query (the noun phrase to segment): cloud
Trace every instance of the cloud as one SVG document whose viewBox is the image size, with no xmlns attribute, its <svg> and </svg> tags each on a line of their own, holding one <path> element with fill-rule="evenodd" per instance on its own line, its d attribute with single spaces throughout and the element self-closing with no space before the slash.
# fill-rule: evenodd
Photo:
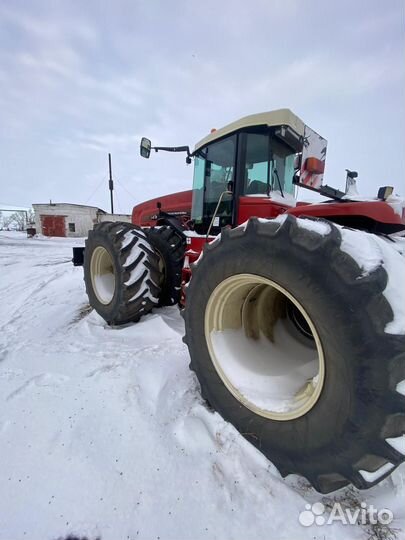
<svg viewBox="0 0 405 540">
<path fill-rule="evenodd" d="M 219 127 L 243 115 L 286 106 L 292 108 L 317 130 L 331 138 L 328 175 L 338 176 L 344 160 L 358 162 L 372 186 L 386 171 L 382 163 L 373 163 L 365 153 L 395 156 L 390 162 L 390 174 L 398 177 L 405 165 L 402 150 L 404 142 L 400 121 L 392 122 L 403 110 L 404 78 L 403 62 L 404 32 L 397 22 L 403 14 L 402 2 L 391 0 L 389 8 L 374 0 L 355 3 L 344 0 L 338 3 L 290 0 L 259 0 L 253 4 L 241 0 L 207 1 L 203 5 L 181 0 L 174 6 L 164 1 L 103 3 L 103 10 L 95 0 L 51 4 L 34 0 L 27 4 L 11 3 L 0 5 L 0 105 L 1 109 L 0 144 L 3 154 L 3 173 L 11 180 L 7 186 L 8 200 L 14 204 L 49 198 L 80 201 L 81 192 L 91 191 L 93 179 L 105 173 L 105 153 L 113 152 L 116 173 L 140 199 L 190 186 L 192 173 L 180 156 L 160 154 L 149 161 L 139 159 L 137 147 L 141 135 L 149 136 L 157 145 L 193 144 L 214 127 Z M 368 147 L 355 153 L 360 141 L 367 141 Z M 370 138 L 370 129 L 377 135 Z"/>
<path fill-rule="evenodd" d="M 34 14 L 28 10 L 26 5 L 23 9 L 18 9 L 15 5 L 11 6 L 3 5 L 0 5 L 0 16 L 3 26 L 10 25 L 22 33 L 26 38 L 43 45 L 57 42 L 69 38 L 74 41 L 93 46 L 97 44 L 99 39 L 99 34 L 94 26 L 90 23 L 75 17 L 67 16 L 61 13 L 56 22 L 54 17 L 50 16 L 48 9 L 40 14 Z"/>
<path fill-rule="evenodd" d="M 77 139 L 78 140 L 78 144 L 85 148 L 91 148 L 95 150 L 104 152 L 113 151 L 129 151 L 135 148 L 141 137 L 140 135 L 129 134 L 119 133 L 121 134 L 111 133 L 104 133 L 100 134 L 80 134 Z"/>
</svg>

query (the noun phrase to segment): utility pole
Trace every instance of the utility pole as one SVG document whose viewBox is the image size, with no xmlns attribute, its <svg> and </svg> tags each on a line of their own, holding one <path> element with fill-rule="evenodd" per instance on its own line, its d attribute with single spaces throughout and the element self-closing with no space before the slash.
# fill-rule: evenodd
<svg viewBox="0 0 405 540">
<path fill-rule="evenodd" d="M 111 210 L 111 214 L 114 214 L 113 199 L 113 187 L 112 170 L 111 157 L 111 153 L 108 154 L 109 162 L 109 186 L 110 196 Z"/>
</svg>

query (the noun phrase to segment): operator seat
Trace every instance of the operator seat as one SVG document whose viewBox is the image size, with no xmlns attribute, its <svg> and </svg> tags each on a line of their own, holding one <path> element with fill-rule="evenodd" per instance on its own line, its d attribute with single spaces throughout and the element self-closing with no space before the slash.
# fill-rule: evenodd
<svg viewBox="0 0 405 540">
<path fill-rule="evenodd" d="M 258 180 L 252 180 L 254 181 L 250 182 L 248 186 L 246 191 L 246 195 L 261 194 L 267 194 L 267 184 Z"/>
</svg>

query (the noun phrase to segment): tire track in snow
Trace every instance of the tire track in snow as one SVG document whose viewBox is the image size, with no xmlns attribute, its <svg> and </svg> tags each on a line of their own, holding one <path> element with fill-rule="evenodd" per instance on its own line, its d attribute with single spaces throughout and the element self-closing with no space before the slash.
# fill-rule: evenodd
<svg viewBox="0 0 405 540">
<path fill-rule="evenodd" d="M 28 390 L 35 386 L 43 388 L 53 389 L 59 387 L 71 379 L 65 375 L 48 373 L 44 373 L 32 377 L 27 380 L 13 391 L 6 397 L 6 401 L 9 401 L 19 396 Z"/>
<path fill-rule="evenodd" d="M 25 314 L 31 312 L 31 306 L 26 307 L 30 300 L 35 300 L 36 295 L 39 293 L 44 293 L 44 289 L 50 284 L 55 281 L 59 279 L 64 275 L 68 273 L 68 268 L 51 276 L 49 279 L 43 280 L 32 289 L 28 287 L 25 288 L 29 290 L 28 295 L 21 299 L 20 304 L 14 311 L 9 319 L 4 323 L 0 327 L 0 331 L 2 331 L 11 325 L 10 324 L 15 322 Z M 17 290 L 21 290 L 21 286 L 19 286 Z"/>
</svg>

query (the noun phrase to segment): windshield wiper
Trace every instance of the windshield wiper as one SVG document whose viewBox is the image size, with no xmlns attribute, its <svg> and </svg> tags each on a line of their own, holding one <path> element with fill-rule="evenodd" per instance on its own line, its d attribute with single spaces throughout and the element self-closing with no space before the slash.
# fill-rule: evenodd
<svg viewBox="0 0 405 540">
<path fill-rule="evenodd" d="M 276 176 L 278 183 L 281 195 L 284 199 L 284 194 L 282 188 L 281 182 L 279 177 L 278 172 L 276 168 L 274 168 L 273 173 Z"/>
</svg>

